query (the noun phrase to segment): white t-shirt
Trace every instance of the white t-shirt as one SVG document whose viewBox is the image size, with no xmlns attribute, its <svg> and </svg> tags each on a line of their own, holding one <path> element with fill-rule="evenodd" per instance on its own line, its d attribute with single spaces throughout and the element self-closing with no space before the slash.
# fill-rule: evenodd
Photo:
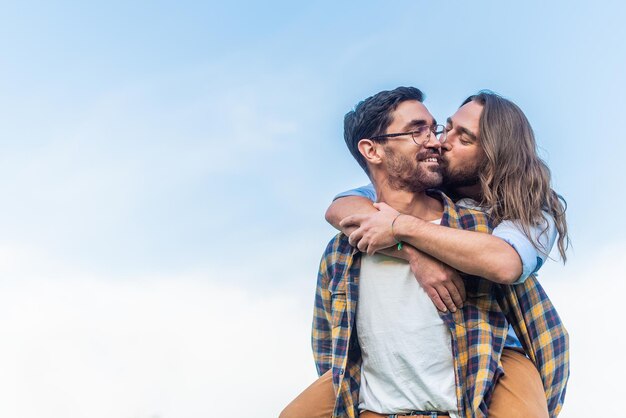
<svg viewBox="0 0 626 418">
<path fill-rule="evenodd" d="M 359 409 L 385 414 L 406 413 L 415 410 L 431 410 L 448 412 L 451 417 L 458 417 L 454 367 L 450 333 L 431 300 L 416 280 L 407 262 L 379 254 L 371 256 L 364 254 L 362 258 L 359 282 L 359 299 L 356 316 L 357 334 L 362 353 L 361 381 L 359 397 Z"/>
</svg>

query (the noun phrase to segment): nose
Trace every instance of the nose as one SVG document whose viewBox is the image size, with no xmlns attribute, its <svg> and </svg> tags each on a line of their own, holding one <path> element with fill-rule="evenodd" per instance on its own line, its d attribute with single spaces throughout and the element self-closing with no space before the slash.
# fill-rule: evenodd
<svg viewBox="0 0 626 418">
<path fill-rule="evenodd" d="M 440 143 L 441 148 L 442 152 L 446 152 L 451 150 L 452 146 L 450 141 L 447 141 L 442 144 Z"/>
<path fill-rule="evenodd" d="M 433 149 L 438 153 L 440 153 L 442 146 L 442 145 L 439 141 L 435 136 L 436 135 L 433 134 L 429 135 L 428 140 L 423 144 L 425 148 Z"/>
</svg>

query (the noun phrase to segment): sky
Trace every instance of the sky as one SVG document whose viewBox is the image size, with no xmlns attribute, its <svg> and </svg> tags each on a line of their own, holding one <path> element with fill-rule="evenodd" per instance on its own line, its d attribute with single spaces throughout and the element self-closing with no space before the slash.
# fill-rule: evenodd
<svg viewBox="0 0 626 418">
<path fill-rule="evenodd" d="M 412 84 L 426 93 L 425 104 L 438 120 L 446 120 L 469 94 L 490 88 L 520 105 L 533 126 L 542 157 L 552 169 L 553 187 L 567 199 L 571 246 L 565 266 L 554 257 L 539 274 L 571 335 L 572 371 L 562 418 L 585 417 L 591 404 L 612 415 L 622 414 L 620 385 L 626 369 L 617 355 L 626 340 L 619 324 L 626 276 L 622 258 L 626 250 L 626 232 L 618 210 L 626 206 L 618 174 L 626 148 L 621 124 L 626 106 L 626 56 L 624 50 L 626 6 L 617 1 L 579 2 L 418 1 L 256 2 L 237 0 L 219 3 L 186 1 L 0 2 L 0 336 L 0 416 L 19 418 L 173 418 L 231 416 L 273 417 L 316 377 L 309 341 L 316 273 L 321 252 L 335 231 L 324 222 L 323 213 L 334 195 L 368 181 L 345 147 L 342 130 L 343 115 L 359 101 L 383 89 Z"/>
</svg>

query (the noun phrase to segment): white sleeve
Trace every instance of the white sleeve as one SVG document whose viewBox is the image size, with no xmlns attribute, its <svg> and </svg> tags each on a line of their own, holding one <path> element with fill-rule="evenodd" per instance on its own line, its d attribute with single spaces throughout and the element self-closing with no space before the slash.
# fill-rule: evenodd
<svg viewBox="0 0 626 418">
<path fill-rule="evenodd" d="M 530 228 L 529 232 L 534 241 L 538 243 L 539 249 L 535 248 L 532 241 L 525 235 L 521 226 L 518 220 L 513 221 L 509 220 L 503 221 L 493 230 L 493 235 L 498 237 L 504 240 L 512 246 L 518 253 L 522 262 L 522 274 L 515 283 L 522 283 L 529 276 L 535 273 L 540 269 L 547 258 L 556 240 L 556 229 L 553 217 L 544 211 L 544 222 Z"/>
</svg>

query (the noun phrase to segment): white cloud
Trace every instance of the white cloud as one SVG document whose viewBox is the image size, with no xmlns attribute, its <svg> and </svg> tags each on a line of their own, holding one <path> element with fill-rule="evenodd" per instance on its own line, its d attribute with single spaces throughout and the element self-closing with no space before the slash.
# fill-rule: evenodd
<svg viewBox="0 0 626 418">
<path fill-rule="evenodd" d="M 315 378 L 309 339 L 313 298 L 312 291 L 277 291 L 261 284 L 269 278 L 258 276 L 259 285 L 249 289 L 236 285 L 237 274 L 257 275 L 253 262 L 245 270 L 238 266 L 234 273 L 217 267 L 201 272 L 166 276 L 120 277 L 101 277 L 38 252 L 36 248 L 0 246 L 0 336 L 0 393 L 4 394 L 0 407 L 0 416 L 19 418 L 191 418 L 227 415 L 245 417 L 253 407 L 258 416 L 274 417 L 302 389 Z M 303 281 L 297 274 L 292 279 L 295 284 Z M 315 277 L 313 271 L 305 277 Z"/>
<path fill-rule="evenodd" d="M 0 285 L 0 332 L 3 342 L 0 346 L 0 389 L 4 399 L 0 406 L 0 415 L 18 418 L 129 417 L 150 417 L 249 416 L 251 409 L 258 416 L 276 416 L 282 407 L 301 389 L 302 382 L 309 382 L 315 377 L 308 342 L 312 298 L 281 294 L 255 294 L 198 277 L 169 277 L 120 281 L 93 279 L 24 279 L 18 282 L 3 281 Z"/>
<path fill-rule="evenodd" d="M 0 404 L 0 416 L 19 418 L 171 418 L 222 416 L 243 417 L 251 414 L 263 418 L 275 417 L 284 406 L 315 378 L 309 342 L 314 272 L 300 269 L 301 259 L 287 260 L 284 268 L 294 272 L 293 287 L 266 291 L 261 283 L 272 279 L 260 276 L 255 288 L 236 286 L 235 275 L 257 275 L 256 263 L 237 267 L 236 274 L 216 268 L 207 273 L 180 274 L 166 277 L 102 278 L 79 271 L 24 248 L 0 248 L 0 332 L 3 342 L 0 346 L 0 390 L 4 400 Z M 587 417 L 591 402 L 601 408 L 603 414 L 616 415 L 621 412 L 620 404 L 609 400 L 620 399 L 621 377 L 625 371 L 618 357 L 626 341 L 619 318 L 626 285 L 621 278 L 624 269 L 619 257 L 626 250 L 622 244 L 599 248 L 594 254 L 579 255 L 565 268 L 552 263 L 545 267 L 541 279 L 570 331 L 572 372 L 563 418 Z"/>
<path fill-rule="evenodd" d="M 622 255 L 626 253 L 626 244 L 614 243 L 599 247 L 592 252 L 574 255 L 566 267 L 560 267 L 554 262 L 545 267 L 540 278 L 546 290 L 555 304 L 570 334 L 571 375 L 565 405 L 561 417 L 566 418 L 583 417 L 592 414 L 611 416 L 620 416 L 624 411 L 619 401 L 623 396 L 623 386 L 621 382 L 626 372 L 626 367 L 621 359 L 626 340 L 622 318 L 623 299 L 626 294 L 625 267 Z"/>
</svg>

